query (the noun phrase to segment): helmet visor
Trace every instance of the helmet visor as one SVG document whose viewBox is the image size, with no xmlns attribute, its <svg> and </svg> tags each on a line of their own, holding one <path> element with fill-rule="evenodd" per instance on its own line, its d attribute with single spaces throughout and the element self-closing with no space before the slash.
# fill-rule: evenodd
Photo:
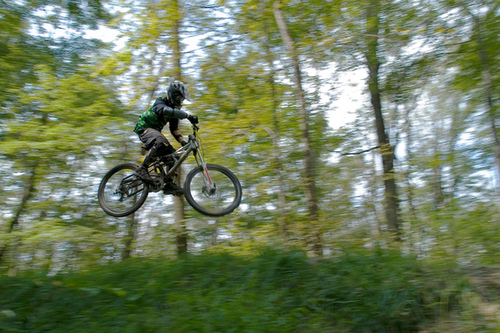
<svg viewBox="0 0 500 333">
<path fill-rule="evenodd" d="M 180 106 L 185 99 L 182 95 L 177 93 L 173 95 L 173 101 L 171 101 L 175 104 L 173 105 Z"/>
</svg>

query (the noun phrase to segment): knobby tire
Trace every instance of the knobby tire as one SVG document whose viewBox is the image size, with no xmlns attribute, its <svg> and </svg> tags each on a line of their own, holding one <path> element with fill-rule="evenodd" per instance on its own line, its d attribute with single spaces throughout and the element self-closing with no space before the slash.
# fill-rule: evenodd
<svg viewBox="0 0 500 333">
<path fill-rule="evenodd" d="M 228 169 L 222 166 L 213 164 L 207 164 L 207 168 L 211 177 L 213 177 L 216 183 L 219 182 L 220 197 L 203 196 L 201 192 L 201 175 L 204 171 L 201 165 L 187 173 L 184 185 L 185 197 L 188 202 L 194 209 L 203 214 L 210 216 L 222 216 L 230 213 L 238 207 L 241 201 L 242 195 L 242 190 L 241 185 L 237 177 Z M 208 207 L 212 205 L 215 207 Z"/>
<path fill-rule="evenodd" d="M 123 209 L 117 210 L 111 206 L 112 202 L 106 196 L 106 191 L 110 191 L 114 189 L 109 187 L 114 185 L 108 185 L 108 181 L 116 174 L 126 169 L 129 174 L 132 174 L 134 170 L 138 168 L 138 165 L 131 163 L 124 163 L 116 166 L 106 173 L 101 182 L 99 186 L 98 195 L 98 200 L 101 207 L 106 213 L 112 216 L 117 217 L 123 217 L 131 214 L 138 210 L 142 206 L 146 200 L 148 196 L 149 190 L 149 186 L 143 183 L 142 182 L 143 187 L 141 192 L 141 196 L 137 198 L 129 198 L 129 200 L 132 200 L 131 206 Z"/>
</svg>

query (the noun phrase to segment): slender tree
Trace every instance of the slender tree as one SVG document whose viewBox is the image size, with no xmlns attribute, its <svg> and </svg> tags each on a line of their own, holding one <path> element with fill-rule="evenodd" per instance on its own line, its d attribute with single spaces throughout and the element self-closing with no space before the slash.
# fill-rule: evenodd
<svg viewBox="0 0 500 333">
<path fill-rule="evenodd" d="M 288 30 L 288 27 L 283 15 L 280 1 L 275 1 L 273 5 L 273 12 L 284 43 L 290 56 L 294 72 L 295 84 L 295 91 L 300 117 L 301 140 L 305 166 L 304 174 L 304 178 L 306 190 L 306 196 L 310 222 L 312 227 L 311 241 L 313 245 L 314 252 L 317 254 L 322 254 L 322 247 L 321 232 L 319 222 L 319 217 L 316 188 L 315 165 L 309 135 L 309 124 L 307 107 L 305 97 L 305 93 L 303 88 L 302 75 L 300 64 L 299 55 L 294 42 Z"/>
<path fill-rule="evenodd" d="M 479 88 L 479 93 L 486 112 L 486 118 L 490 127 L 492 146 L 496 167 L 498 192 L 500 193 L 500 141 L 498 133 L 499 131 L 497 123 L 498 113 L 498 56 L 497 58 L 500 26 L 498 12 L 500 5 L 497 1 L 476 1 L 472 2 L 458 1 L 453 4 L 461 9 L 467 17 L 471 19 L 472 28 L 470 39 L 465 42 L 457 54 L 462 72 L 468 72 L 476 77 L 475 82 L 479 82 L 479 86 L 475 84 L 471 85 L 469 84 L 461 86 L 467 89 Z M 476 55 L 472 57 L 468 56 L 467 62 L 462 57 L 470 52 L 472 52 Z M 470 80 L 470 77 L 463 77 L 461 74 L 463 80 Z"/>
<path fill-rule="evenodd" d="M 366 9 L 366 50 L 364 54 L 368 70 L 368 85 L 370 96 L 371 105 L 373 109 L 378 142 L 381 150 L 384 177 L 385 191 L 385 195 L 386 215 L 390 232 L 394 234 L 396 238 L 399 238 L 399 213 L 397 193 L 394 172 L 394 148 L 390 143 L 386 131 L 382 109 L 382 104 L 381 91 L 379 83 L 379 74 L 380 62 L 378 54 L 378 48 L 380 29 L 380 0 L 371 0 Z"/>
<path fill-rule="evenodd" d="M 7 233 L 12 233 L 15 229 L 19 227 L 19 222 L 22 214 L 24 214 L 27 206 L 33 195 L 35 188 L 35 180 L 37 168 L 37 162 L 33 162 L 35 163 L 31 166 L 31 172 L 29 173 L 24 181 L 23 190 L 23 194 L 20 203 L 15 212 L 13 217 L 8 226 Z M 0 263 L 3 257 L 9 246 L 7 243 L 0 245 Z"/>
<path fill-rule="evenodd" d="M 171 14 L 175 17 L 172 28 L 172 39 L 173 67 L 173 77 L 177 80 L 184 81 L 183 77 L 182 62 L 182 46 L 181 39 L 182 19 L 183 15 L 179 0 L 172 0 L 172 9 Z M 174 197 L 175 207 L 174 206 L 175 213 L 176 239 L 177 250 L 178 254 L 182 254 L 187 253 L 188 249 L 187 242 L 187 234 L 185 222 L 184 199 L 183 197 Z M 180 184 L 182 173 L 182 168 L 180 168 L 176 179 L 177 185 L 182 185 Z"/>
</svg>

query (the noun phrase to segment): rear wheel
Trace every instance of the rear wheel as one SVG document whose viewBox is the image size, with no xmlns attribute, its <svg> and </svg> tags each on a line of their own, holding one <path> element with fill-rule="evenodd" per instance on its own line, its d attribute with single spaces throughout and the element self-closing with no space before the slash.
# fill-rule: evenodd
<svg viewBox="0 0 500 333">
<path fill-rule="evenodd" d="M 219 165 L 211 164 L 207 164 L 207 168 L 205 171 L 202 166 L 199 166 L 189 172 L 186 176 L 184 187 L 186 199 L 191 206 L 198 211 L 203 214 L 211 216 L 222 216 L 230 213 L 239 206 L 242 196 L 242 190 L 240 182 L 234 174 L 226 168 Z"/>
<path fill-rule="evenodd" d="M 141 207 L 147 198 L 149 191 L 149 187 L 139 178 L 132 173 L 139 167 L 135 164 L 131 163 L 125 163 L 112 168 L 103 178 L 99 186 L 98 195 L 99 204 L 106 213 L 112 216 L 121 217 L 129 215 L 133 213 Z"/>
</svg>

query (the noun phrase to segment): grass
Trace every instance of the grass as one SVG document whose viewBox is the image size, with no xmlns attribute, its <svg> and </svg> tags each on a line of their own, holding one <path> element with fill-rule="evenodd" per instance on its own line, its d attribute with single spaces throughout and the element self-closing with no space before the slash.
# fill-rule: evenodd
<svg viewBox="0 0 500 333">
<path fill-rule="evenodd" d="M 39 275 L 0 279 L 0 332 L 8 332 L 190 332 L 417 332 L 457 306 L 460 293 L 468 287 L 464 278 L 446 267 L 433 267 L 394 251 L 358 251 L 333 259 L 310 260 L 303 252 L 263 249 L 259 255 L 239 257 L 234 255 L 206 253 L 189 256 L 173 261 L 141 259 L 128 260 L 121 263 L 98 267 L 90 271 L 51 277 Z"/>
</svg>

